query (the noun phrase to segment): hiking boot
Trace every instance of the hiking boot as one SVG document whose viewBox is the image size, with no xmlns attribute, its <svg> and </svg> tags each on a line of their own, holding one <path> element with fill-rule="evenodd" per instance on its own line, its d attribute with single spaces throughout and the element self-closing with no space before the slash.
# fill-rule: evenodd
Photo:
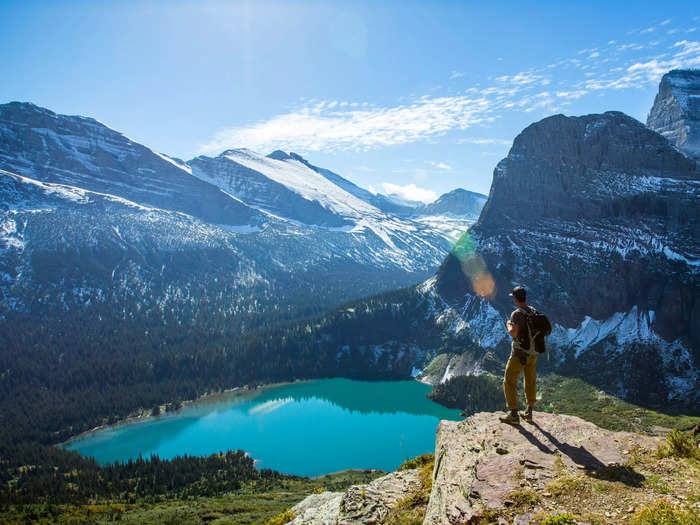
<svg viewBox="0 0 700 525">
<path fill-rule="evenodd" d="M 520 421 L 520 419 L 517 410 L 510 410 L 508 414 L 506 416 L 498 417 L 501 422 L 513 425 L 519 425 Z"/>
<path fill-rule="evenodd" d="M 534 422 L 533 421 L 533 411 L 532 407 L 528 407 L 524 412 L 519 415 L 526 421 L 530 423 Z"/>
</svg>

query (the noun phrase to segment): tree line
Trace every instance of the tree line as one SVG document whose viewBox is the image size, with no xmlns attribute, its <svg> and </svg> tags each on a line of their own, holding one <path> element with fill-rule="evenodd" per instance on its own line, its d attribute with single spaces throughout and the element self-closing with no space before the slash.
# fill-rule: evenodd
<svg viewBox="0 0 700 525">
<path fill-rule="evenodd" d="M 348 303 L 324 316 L 308 317 L 291 321 L 271 315 L 258 317 L 255 329 L 242 330 L 238 322 L 227 324 L 214 312 L 195 321 L 165 318 L 159 313 L 125 316 L 104 305 L 38 317 L 17 315 L 0 323 L 0 501 L 27 501 L 47 499 L 58 502 L 83 501 L 91 495 L 131 496 L 177 490 L 211 472 L 201 458 L 180 458 L 177 468 L 191 469 L 192 476 L 178 473 L 176 487 L 168 485 L 167 476 L 153 478 L 155 470 L 168 473 L 174 466 L 158 458 L 145 458 L 138 468 L 128 465 L 104 467 L 54 445 L 98 425 L 113 423 L 140 410 L 151 411 L 164 404 L 176 407 L 183 401 L 236 386 L 294 380 L 341 376 L 359 379 L 402 379 L 410 377 L 412 356 L 397 343 L 410 331 L 425 345 L 435 347 L 450 343 L 429 323 L 415 322 L 416 311 L 426 307 L 411 288 Z M 252 475 L 240 462 L 240 477 L 195 486 L 199 494 L 216 493 Z M 378 342 L 389 342 L 378 356 L 371 346 Z M 114 480 L 136 480 L 149 478 L 148 482 Z"/>
</svg>

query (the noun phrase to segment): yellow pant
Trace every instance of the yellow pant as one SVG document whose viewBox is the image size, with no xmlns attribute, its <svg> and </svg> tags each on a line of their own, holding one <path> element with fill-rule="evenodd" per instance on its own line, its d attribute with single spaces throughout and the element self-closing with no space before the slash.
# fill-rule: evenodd
<svg viewBox="0 0 700 525">
<path fill-rule="evenodd" d="M 517 385 L 520 372 L 524 370 L 524 385 L 527 402 L 529 406 L 534 406 L 536 401 L 536 365 L 537 355 L 528 355 L 526 364 L 522 365 L 518 357 L 511 354 L 506 366 L 503 384 L 507 408 L 517 410 L 518 406 Z"/>
</svg>

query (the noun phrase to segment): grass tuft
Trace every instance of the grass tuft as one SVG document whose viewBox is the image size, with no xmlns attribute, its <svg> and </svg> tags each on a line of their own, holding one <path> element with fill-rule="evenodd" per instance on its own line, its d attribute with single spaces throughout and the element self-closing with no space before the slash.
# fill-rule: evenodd
<svg viewBox="0 0 700 525">
<path fill-rule="evenodd" d="M 431 454 L 426 454 L 413 459 L 403 464 L 400 470 L 404 470 L 408 469 L 421 467 L 419 478 L 421 482 L 421 486 L 419 490 L 396 503 L 384 522 L 388 525 L 417 525 L 422 524 L 432 488 L 432 476 L 434 465 L 434 456 Z"/>
<path fill-rule="evenodd" d="M 434 454 L 430 453 L 431 454 L 424 454 L 416 457 L 403 463 L 397 470 L 408 470 L 412 469 L 421 468 L 428 464 L 433 464 L 434 460 Z"/>
<path fill-rule="evenodd" d="M 690 434 L 687 434 L 675 428 L 666 435 L 666 443 L 662 444 L 657 451 L 657 456 L 661 458 L 667 457 L 688 458 L 693 458 L 700 459 L 700 449 L 698 449 L 698 445 Z"/>
<path fill-rule="evenodd" d="M 632 523 L 635 525 L 700 525 L 700 517 L 691 510 L 684 509 L 665 500 L 661 500 L 655 504 L 644 508 L 633 517 Z"/>
<path fill-rule="evenodd" d="M 542 521 L 542 525 L 559 525 L 576 524 L 576 517 L 570 514 L 566 513 L 547 517 Z"/>
<path fill-rule="evenodd" d="M 538 494 L 531 490 L 518 490 L 520 491 L 515 491 L 508 494 L 505 499 L 513 501 L 513 504 L 517 507 L 526 507 L 533 506 L 539 503 L 541 498 Z"/>
<path fill-rule="evenodd" d="M 265 523 L 265 525 L 283 525 L 295 519 L 296 516 L 294 514 L 289 508 L 283 512 L 272 518 L 268 519 Z"/>
</svg>

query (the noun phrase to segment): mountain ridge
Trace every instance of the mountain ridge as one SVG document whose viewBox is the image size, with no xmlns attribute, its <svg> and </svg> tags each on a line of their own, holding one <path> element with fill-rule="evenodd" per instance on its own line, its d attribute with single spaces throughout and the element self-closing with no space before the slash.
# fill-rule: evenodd
<svg viewBox="0 0 700 525">
<path fill-rule="evenodd" d="M 665 74 L 661 80 L 658 93 L 655 98 L 654 103 L 647 117 L 647 126 L 661 134 L 683 152 L 697 159 L 700 158 L 700 69 L 693 69 L 689 70 L 673 70 Z"/>
</svg>

